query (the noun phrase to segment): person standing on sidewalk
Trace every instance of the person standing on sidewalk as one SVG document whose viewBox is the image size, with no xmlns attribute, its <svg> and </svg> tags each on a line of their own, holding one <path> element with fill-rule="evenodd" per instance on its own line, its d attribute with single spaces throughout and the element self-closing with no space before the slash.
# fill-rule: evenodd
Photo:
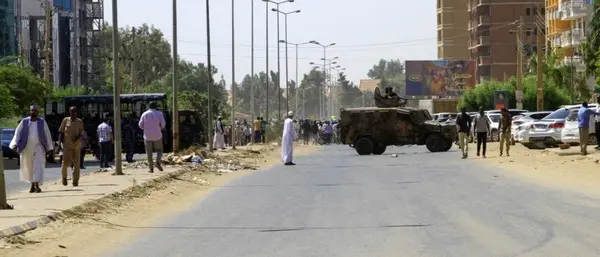
<svg viewBox="0 0 600 257">
<path fill-rule="evenodd" d="M 512 118 L 507 109 L 502 107 L 501 112 L 501 116 L 498 129 L 500 132 L 500 140 L 499 144 L 500 156 L 504 155 L 503 154 L 504 146 L 506 146 L 506 157 L 510 156 L 509 151 L 510 151 L 511 139 L 511 134 Z"/>
<path fill-rule="evenodd" d="M 63 142 L 63 157 L 61 173 L 62 173 L 62 183 L 64 186 L 68 186 L 67 171 L 69 167 L 73 166 L 73 186 L 77 188 L 80 175 L 80 166 L 81 142 L 84 126 L 83 121 L 77 117 L 77 108 L 73 106 L 69 108 L 70 116 L 63 119 L 59 129 L 59 142 Z"/>
<path fill-rule="evenodd" d="M 226 149 L 225 144 L 226 144 L 224 135 L 225 131 L 222 122 L 222 118 L 223 117 L 219 116 L 215 125 L 215 131 L 213 139 L 213 143 L 212 146 L 213 150 L 222 149 Z"/>
<path fill-rule="evenodd" d="M 142 129 L 144 133 L 143 134 L 145 146 L 145 150 L 147 155 L 147 159 L 149 167 L 149 173 L 154 173 L 154 165 L 160 171 L 164 171 L 161 165 L 161 161 L 163 149 L 162 130 L 165 129 L 166 123 L 162 112 L 157 110 L 157 105 L 154 101 L 149 104 L 149 109 L 142 114 L 138 125 L 140 129 Z M 156 164 L 154 164 L 153 159 L 153 154 L 155 152 L 157 153 L 156 160 Z"/>
<path fill-rule="evenodd" d="M 594 111 L 588 108 L 588 102 L 583 102 L 581 107 L 578 112 L 578 125 L 579 129 L 580 147 L 581 155 L 587 155 L 587 148 L 589 137 L 589 130 L 590 116 L 594 115 L 596 116 L 600 115 L 600 113 Z"/>
<path fill-rule="evenodd" d="M 466 108 L 462 107 L 461 110 L 461 114 L 459 115 L 458 116 L 456 120 L 456 124 L 458 128 L 459 144 L 462 154 L 462 159 L 466 159 L 468 156 L 468 136 L 471 130 L 472 121 L 470 115 L 466 112 Z"/>
<path fill-rule="evenodd" d="M 9 147 L 20 155 L 20 177 L 21 181 L 31 183 L 30 193 L 40 193 L 41 190 L 39 186 L 43 181 L 46 158 L 46 154 L 51 152 L 54 148 L 52 140 L 51 133 L 47 124 L 43 119 L 38 117 L 39 111 L 39 107 L 33 104 L 30 108 L 30 116 L 21 120 L 15 130 L 15 133 L 10 143 Z"/>
<path fill-rule="evenodd" d="M 110 168 L 109 163 L 110 154 L 112 141 L 113 141 L 112 132 L 112 127 L 108 123 L 108 118 L 104 117 L 102 122 L 97 128 L 98 142 L 100 146 L 100 168 Z"/>
<path fill-rule="evenodd" d="M 484 112 L 484 111 L 483 107 L 480 107 L 479 113 L 476 117 L 474 123 L 477 141 L 477 156 L 480 156 L 480 150 L 482 145 L 483 145 L 483 149 L 482 154 L 483 158 L 486 158 L 487 134 L 488 135 L 490 131 L 490 121 L 488 117 Z"/>
</svg>

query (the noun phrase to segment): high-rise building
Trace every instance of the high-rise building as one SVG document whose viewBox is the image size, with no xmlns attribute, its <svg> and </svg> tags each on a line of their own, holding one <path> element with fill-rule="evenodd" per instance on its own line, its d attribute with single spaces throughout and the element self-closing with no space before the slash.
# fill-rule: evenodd
<svg viewBox="0 0 600 257">
<path fill-rule="evenodd" d="M 582 45 L 586 39 L 587 22 L 592 12 L 592 0 L 546 0 L 546 22 L 549 40 L 551 49 L 561 51 L 553 51 L 558 54 L 562 64 L 567 65 L 573 65 L 576 72 L 584 72 L 585 68 Z"/>
<path fill-rule="evenodd" d="M 464 0 L 437 0 L 437 55 L 439 60 L 469 60 L 470 57 L 468 49 L 469 36 L 467 32 L 467 26 L 469 19 L 467 8 L 468 6 Z"/>
<path fill-rule="evenodd" d="M 13 0 L 0 0 L 0 57 L 10 56 L 16 54 L 15 32 L 14 9 L 14 5 Z"/>
<path fill-rule="evenodd" d="M 468 24 L 470 59 L 477 60 L 477 73 L 479 82 L 493 78 L 501 80 L 517 74 L 517 25 L 519 20 L 523 18 L 522 30 L 524 35 L 520 43 L 524 63 L 537 50 L 536 43 L 536 37 L 538 32 L 536 22 L 537 17 L 544 14 L 544 0 L 469 0 L 468 5 L 469 16 L 470 20 Z"/>
</svg>

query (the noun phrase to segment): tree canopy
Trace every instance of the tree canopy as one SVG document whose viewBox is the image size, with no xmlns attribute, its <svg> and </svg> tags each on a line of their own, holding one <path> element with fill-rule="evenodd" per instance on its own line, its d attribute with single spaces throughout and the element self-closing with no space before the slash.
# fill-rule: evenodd
<svg viewBox="0 0 600 257">
<path fill-rule="evenodd" d="M 401 95 L 405 95 L 405 70 L 404 63 L 398 59 L 394 59 L 388 60 L 382 59 L 370 69 L 367 74 L 369 78 L 374 79 L 380 79 L 382 88 L 388 87 L 392 87 L 394 91 Z"/>
</svg>

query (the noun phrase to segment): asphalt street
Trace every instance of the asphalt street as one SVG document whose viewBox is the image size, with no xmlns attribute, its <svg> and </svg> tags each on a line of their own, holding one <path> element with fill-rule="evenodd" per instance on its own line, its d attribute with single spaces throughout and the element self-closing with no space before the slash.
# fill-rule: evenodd
<svg viewBox="0 0 600 257">
<path fill-rule="evenodd" d="M 589 196 L 540 186 L 505 176 L 505 171 L 484 166 L 473 160 L 460 160 L 460 153 L 455 150 L 445 153 L 430 153 L 421 147 L 391 148 L 383 156 L 359 156 L 348 146 L 331 146 L 309 156 L 297 158 L 297 166 L 278 166 L 242 177 L 212 192 L 192 208 L 172 217 L 167 217 L 154 227 L 140 228 L 140 234 L 135 240 L 113 248 L 101 256 L 232 256 L 345 256 L 367 257 L 372 256 L 481 256 L 600 256 L 600 220 L 597 215 L 600 211 L 599 196 Z"/>
</svg>

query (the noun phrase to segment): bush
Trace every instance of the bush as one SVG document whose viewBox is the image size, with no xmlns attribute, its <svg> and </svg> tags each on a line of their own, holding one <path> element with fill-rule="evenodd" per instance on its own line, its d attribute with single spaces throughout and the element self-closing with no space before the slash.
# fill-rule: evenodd
<svg viewBox="0 0 600 257">
<path fill-rule="evenodd" d="M 508 80 L 502 82 L 493 80 L 482 83 L 473 89 L 466 92 L 461 96 L 457 109 L 464 107 L 469 111 L 476 111 L 481 107 L 487 110 L 495 109 L 493 95 L 495 91 L 502 90 L 507 92 L 509 108 L 516 108 L 516 99 L 515 95 L 516 87 L 516 79 L 513 77 Z M 556 110 L 560 105 L 569 104 L 570 100 L 568 92 L 564 89 L 560 88 L 549 80 L 544 79 L 544 110 Z M 537 80 L 535 75 L 531 75 L 523 77 L 523 89 L 524 93 L 523 104 L 523 108 L 527 110 L 533 111 L 537 109 Z"/>
</svg>

